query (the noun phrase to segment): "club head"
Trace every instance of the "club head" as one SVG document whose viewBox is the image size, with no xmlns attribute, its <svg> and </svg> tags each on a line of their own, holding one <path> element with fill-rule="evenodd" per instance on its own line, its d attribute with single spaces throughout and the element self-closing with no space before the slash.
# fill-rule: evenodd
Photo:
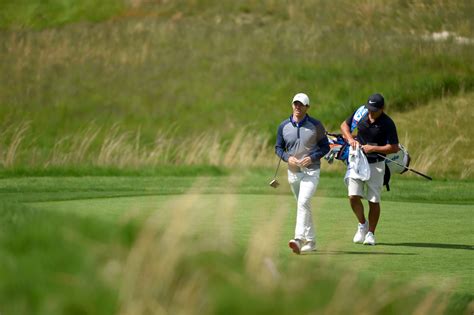
<svg viewBox="0 0 474 315">
<path fill-rule="evenodd" d="M 269 184 L 271 187 L 276 188 L 280 185 L 277 179 L 273 179 Z"/>
</svg>

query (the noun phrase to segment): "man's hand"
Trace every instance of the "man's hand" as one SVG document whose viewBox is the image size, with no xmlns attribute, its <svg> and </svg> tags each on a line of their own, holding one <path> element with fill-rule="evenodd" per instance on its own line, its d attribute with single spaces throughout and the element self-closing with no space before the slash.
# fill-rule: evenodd
<svg viewBox="0 0 474 315">
<path fill-rule="evenodd" d="M 314 162 L 310 159 L 312 158 L 308 156 L 300 160 L 296 159 L 296 158 L 292 156 L 288 158 L 288 163 L 290 166 L 305 167 L 306 167 L 312 164 Z"/>
<path fill-rule="evenodd" d="M 363 151 L 367 154 L 374 152 L 376 152 L 377 148 L 376 146 L 370 145 L 362 145 L 362 147 L 361 147 Z"/>
<path fill-rule="evenodd" d="M 299 161 L 300 165 L 304 167 L 306 167 L 313 163 L 310 157 L 308 156 L 304 158 Z"/>
<path fill-rule="evenodd" d="M 354 138 L 351 133 L 349 125 L 345 122 L 347 121 L 343 121 L 340 126 L 343 136 L 349 144 L 355 150 L 359 142 L 356 140 Z"/>
<path fill-rule="evenodd" d="M 288 159 L 288 164 L 291 166 L 295 167 L 299 166 L 300 161 L 293 156 L 290 156 Z"/>
<path fill-rule="evenodd" d="M 353 138 L 352 138 L 348 140 L 349 145 L 354 149 L 356 149 L 357 145 L 359 145 L 359 142 Z"/>
</svg>

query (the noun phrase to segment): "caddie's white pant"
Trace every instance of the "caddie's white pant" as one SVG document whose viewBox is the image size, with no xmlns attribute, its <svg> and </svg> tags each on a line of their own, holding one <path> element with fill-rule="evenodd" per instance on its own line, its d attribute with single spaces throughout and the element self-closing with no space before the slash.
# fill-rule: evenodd
<svg viewBox="0 0 474 315">
<path fill-rule="evenodd" d="M 309 241 L 315 241 L 315 231 L 313 223 L 311 207 L 311 199 L 316 191 L 319 182 L 320 170 L 304 170 L 301 172 L 293 172 L 288 169 L 288 181 L 292 191 L 297 201 L 297 212 L 295 232 L 295 239 L 299 239 Z"/>
</svg>

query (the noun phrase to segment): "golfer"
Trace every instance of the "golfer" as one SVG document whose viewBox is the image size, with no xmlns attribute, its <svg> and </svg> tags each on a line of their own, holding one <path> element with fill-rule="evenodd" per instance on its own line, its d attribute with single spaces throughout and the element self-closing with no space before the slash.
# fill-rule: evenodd
<svg viewBox="0 0 474 315">
<path fill-rule="evenodd" d="M 399 152 L 398 139 L 396 127 L 392 119 L 384 113 L 384 97 L 380 94 L 374 94 L 369 97 L 365 107 L 369 113 L 362 116 L 358 113 L 363 107 L 355 112 L 343 122 L 340 127 L 343 135 L 347 142 L 355 149 L 359 144 L 368 159 L 370 171 L 370 177 L 367 181 L 363 181 L 356 179 L 348 178 L 348 194 L 351 207 L 359 222 L 357 231 L 353 239 L 353 243 L 362 243 L 366 245 L 376 245 L 375 232 L 380 215 L 380 211 L 381 191 L 384 179 L 385 167 L 384 158 L 379 156 Z M 368 223 L 364 213 L 364 207 L 360 199 L 364 196 L 367 198 L 369 207 Z M 356 125 L 358 130 L 357 136 L 355 139 L 351 132 L 351 127 Z"/>
<path fill-rule="evenodd" d="M 320 173 L 320 159 L 329 152 L 329 143 L 326 136 L 326 132 L 321 122 L 307 115 L 310 104 L 308 96 L 303 93 L 298 93 L 293 97 L 292 104 L 292 115 L 281 123 L 278 128 L 275 152 L 282 160 L 288 163 L 288 181 L 292 191 L 297 201 L 297 209 L 296 224 L 294 238 L 289 241 L 289 247 L 297 254 L 316 250 L 316 246 L 315 231 L 312 218 L 311 203 L 311 199 L 318 185 Z"/>
</svg>

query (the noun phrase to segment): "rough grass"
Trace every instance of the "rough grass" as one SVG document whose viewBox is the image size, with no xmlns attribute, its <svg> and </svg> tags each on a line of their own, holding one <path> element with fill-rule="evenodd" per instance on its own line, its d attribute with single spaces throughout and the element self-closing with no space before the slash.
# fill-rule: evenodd
<svg viewBox="0 0 474 315">
<path fill-rule="evenodd" d="M 59 27 L 37 30 L 8 28 L 1 32 L 0 56 L 2 63 L 0 94 L 0 121 L 4 132 L 9 125 L 19 137 L 3 140 L 19 145 L 3 148 L 4 165 L 17 167 L 70 165 L 137 166 L 163 162 L 194 164 L 200 159 L 212 165 L 223 163 L 226 147 L 214 156 L 212 150 L 226 146 L 239 137 L 241 128 L 253 139 L 258 137 L 271 145 L 274 141 L 276 127 L 290 112 L 289 102 L 294 92 L 307 91 L 312 101 L 311 113 L 322 120 L 328 129 L 333 129 L 375 90 L 386 96 L 390 112 L 408 111 L 444 96 L 462 94 L 471 99 L 473 84 L 474 73 L 472 53 L 471 1 L 387 2 L 382 5 L 372 1 L 340 1 L 329 6 L 321 1 L 304 1 L 296 3 L 243 1 L 235 4 L 225 1 L 175 1 L 156 4 L 133 0 L 120 15 L 101 23 L 72 23 Z M 167 151 L 159 151 L 161 140 L 173 150 L 182 150 L 180 158 Z M 442 31 L 449 32 L 445 38 L 433 36 Z M 63 9 L 64 15 L 75 10 Z M 16 129 L 27 126 L 27 132 Z M 185 156 L 186 149 L 195 150 Z M 238 162 L 242 156 L 233 156 Z M 409 134 L 411 140 L 418 136 Z"/>
<path fill-rule="evenodd" d="M 227 139 L 217 133 L 205 132 L 178 140 L 172 132 L 159 131 L 153 143 L 143 143 L 140 130 L 128 131 L 117 125 L 107 129 L 91 124 L 83 131 L 58 138 L 52 147 L 40 147 L 29 122 L 19 124 L 11 123 L 0 127 L 0 166 L 4 175 L 17 176 L 26 174 L 47 175 L 126 175 L 140 174 L 144 175 L 185 174 L 217 175 L 233 168 L 274 168 L 278 160 L 274 154 L 273 144 L 268 137 L 251 128 L 247 131 L 241 130 L 231 138 Z M 474 175 L 473 170 L 474 152 L 470 149 L 474 144 L 472 139 L 469 135 L 474 133 L 472 122 L 474 115 L 469 106 L 474 94 L 468 93 L 435 101 L 407 112 L 398 112 L 388 111 L 397 124 L 400 141 L 409 151 L 412 157 L 411 167 L 436 178 L 472 179 Z M 324 168 L 333 172 L 340 173 L 344 171 L 344 164 L 336 162 L 332 167 L 323 161 Z M 408 172 L 406 176 L 416 176 Z"/>
<path fill-rule="evenodd" d="M 82 21 L 98 22 L 116 15 L 126 8 L 124 1 L 100 1 L 92 0 L 72 1 L 50 0 L 35 1 L 23 0 L 19 0 L 13 1 L 5 0 L 0 2 L 0 29 L 12 29 L 16 30 L 29 29 L 41 29 L 60 26 L 71 23 Z"/>
<path fill-rule="evenodd" d="M 442 177 L 451 176 L 457 178 L 472 178 L 474 169 L 474 151 L 470 149 L 474 144 L 472 137 L 474 133 L 474 126 L 471 122 L 474 118 L 474 112 L 470 107 L 473 99 L 472 95 L 463 95 L 456 98 L 445 98 L 408 112 L 395 114 L 393 117 L 397 124 L 400 141 L 405 144 L 413 156 L 412 167 L 422 172 L 430 172 Z"/>
</svg>

